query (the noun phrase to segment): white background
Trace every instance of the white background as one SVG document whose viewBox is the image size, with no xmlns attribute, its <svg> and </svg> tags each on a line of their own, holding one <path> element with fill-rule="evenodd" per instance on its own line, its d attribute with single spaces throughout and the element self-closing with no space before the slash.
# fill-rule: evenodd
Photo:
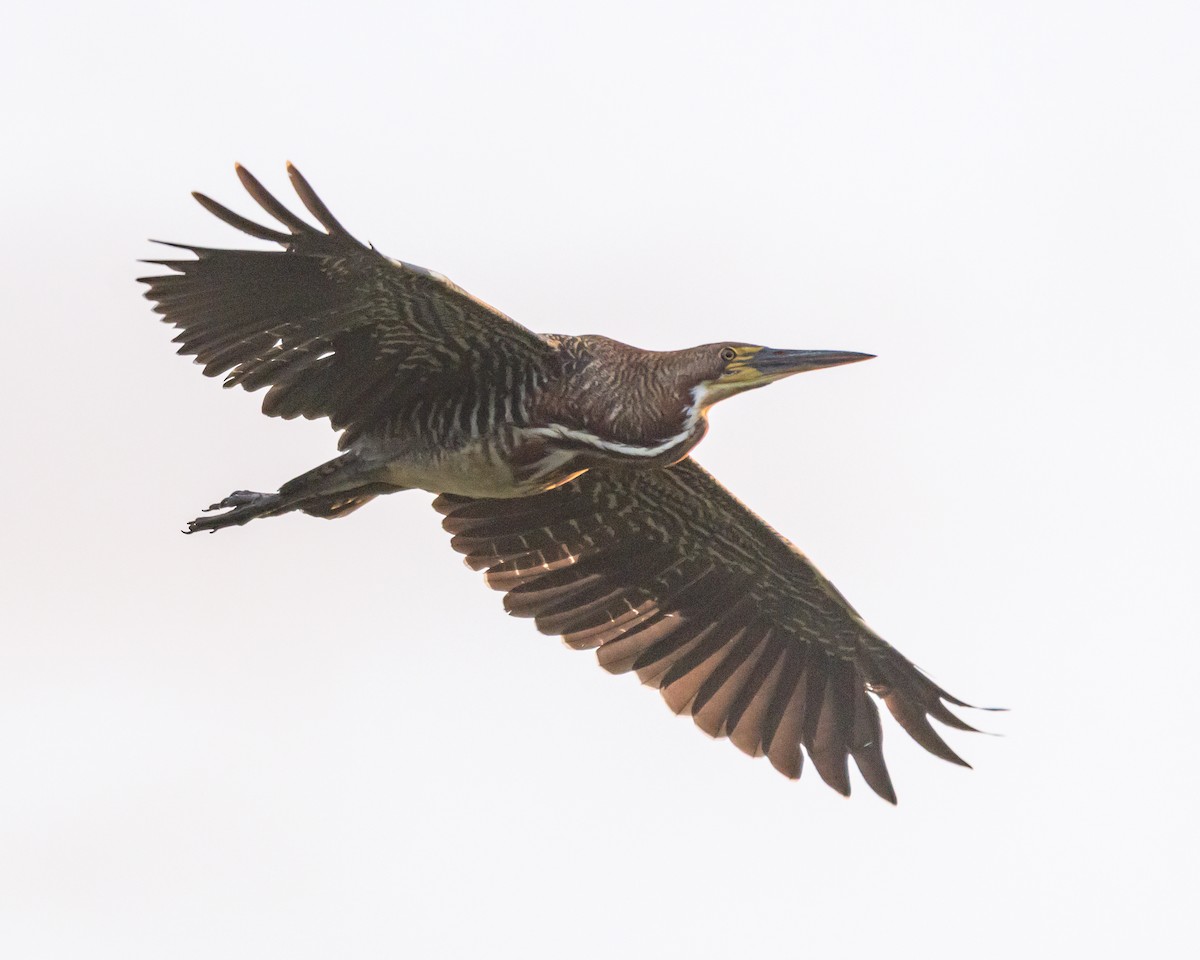
<svg viewBox="0 0 1200 960">
<path fill-rule="evenodd" d="M 0 476 L 0 956 L 18 958 L 941 956 L 1178 956 L 1194 945 L 1197 637 L 1197 388 L 1200 227 L 1200 14 L 1194 3 L 323 3 L 208 3 L 17 5 L 0 37 L 4 463 Z M 459 562 L 421 492 L 387 498 L 336 524 L 293 515 L 207 538 L 177 532 L 199 509 L 237 487 L 267 489 L 333 455 L 326 425 L 272 421 L 177 356 L 134 281 L 155 237 L 221 246 L 242 241 L 187 198 L 197 188 L 250 213 L 231 168 L 238 159 L 284 197 L 284 159 L 294 160 L 347 227 L 392 255 L 437 269 L 537 331 L 600 332 L 656 349 L 733 338 L 776 346 L 872 351 L 879 360 L 794 379 L 721 406 L 698 459 L 815 559 L 881 633 L 961 698 L 1012 710 L 973 719 L 1003 737 L 951 734 L 973 772 L 930 758 L 886 718 L 885 743 L 901 803 L 892 809 L 861 784 L 844 801 L 809 771 L 797 785 L 671 716 L 656 696 L 502 614 L 499 599 Z"/>
</svg>

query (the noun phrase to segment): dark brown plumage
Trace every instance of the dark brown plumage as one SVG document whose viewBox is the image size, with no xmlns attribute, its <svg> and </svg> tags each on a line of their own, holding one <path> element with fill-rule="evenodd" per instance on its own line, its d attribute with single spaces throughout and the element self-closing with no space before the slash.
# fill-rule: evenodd
<svg viewBox="0 0 1200 960">
<path fill-rule="evenodd" d="M 180 353 L 194 355 L 206 373 L 251 390 L 268 387 L 263 412 L 281 417 L 327 417 L 342 434 L 339 457 L 282 485 L 277 493 L 236 492 L 212 508 L 226 511 L 191 522 L 191 530 L 212 530 L 294 510 L 328 518 L 344 516 L 383 493 L 417 486 L 434 492 L 453 546 L 505 596 L 505 607 L 578 649 L 596 648 L 601 664 L 613 672 L 634 671 L 712 736 L 727 736 L 749 755 L 765 754 L 784 775 L 798 778 L 806 752 L 826 783 L 848 795 L 850 757 L 873 790 L 894 803 L 873 696 L 881 697 L 902 727 L 932 754 L 962 764 L 928 720 L 970 730 L 945 704 L 962 705 L 876 635 L 803 555 L 749 511 L 687 456 L 704 435 L 712 403 L 798 372 L 865 359 L 867 354 L 772 350 L 735 341 L 668 352 L 644 351 L 600 336 L 535 335 L 433 272 L 388 258 L 349 236 L 296 170 L 288 166 L 294 187 L 323 232 L 292 213 L 239 166 L 238 174 L 249 193 L 287 232 L 259 225 L 198 194 L 204 208 L 246 233 L 282 245 L 282 252 L 190 248 L 196 259 L 155 261 L 174 273 L 144 279 L 160 314 L 179 330 Z"/>
</svg>

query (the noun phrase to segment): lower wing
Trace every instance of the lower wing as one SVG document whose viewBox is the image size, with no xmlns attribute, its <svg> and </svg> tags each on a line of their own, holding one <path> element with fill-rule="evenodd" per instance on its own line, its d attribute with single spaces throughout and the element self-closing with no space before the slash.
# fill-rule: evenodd
<svg viewBox="0 0 1200 960">
<path fill-rule="evenodd" d="M 743 505 L 690 458 L 669 469 L 630 471 L 595 469 L 548 493 L 522 499 L 480 500 L 442 494 L 435 502 L 455 549 L 499 591 L 510 614 L 534 618 L 540 632 L 560 636 L 575 649 L 596 648 L 600 664 L 613 673 L 635 670 L 642 681 L 659 689 L 673 710 L 687 713 L 713 737 L 727 736 L 750 756 L 764 755 L 785 776 L 799 778 L 806 753 L 825 782 L 842 794 L 850 794 L 848 759 L 852 757 L 868 785 L 888 802 L 896 800 L 882 751 L 880 717 L 872 696 L 882 699 L 901 726 L 930 753 L 965 766 L 929 723 L 930 716 L 956 729 L 973 730 L 945 705 L 968 706 L 936 685 L 866 626 L 851 606 L 802 553 Z"/>
</svg>

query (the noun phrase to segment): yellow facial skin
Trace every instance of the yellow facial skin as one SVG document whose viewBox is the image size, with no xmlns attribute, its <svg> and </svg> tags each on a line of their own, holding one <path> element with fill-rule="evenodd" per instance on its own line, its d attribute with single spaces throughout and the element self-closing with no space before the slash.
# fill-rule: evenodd
<svg viewBox="0 0 1200 960">
<path fill-rule="evenodd" d="M 715 383 L 720 385 L 739 384 L 748 386 L 769 382 L 787 374 L 783 373 L 773 376 L 767 376 L 750 365 L 753 358 L 765 348 L 756 346 L 734 347 L 736 355 L 732 360 L 728 361 L 726 370 Z"/>
<path fill-rule="evenodd" d="M 761 347 L 753 346 L 735 347 L 735 357 L 727 363 L 725 371 L 715 380 L 704 383 L 697 389 L 698 399 L 702 410 L 706 410 L 713 404 L 736 394 L 765 385 L 788 374 L 772 376 L 765 375 L 749 364 L 752 358 L 764 349 Z"/>
</svg>

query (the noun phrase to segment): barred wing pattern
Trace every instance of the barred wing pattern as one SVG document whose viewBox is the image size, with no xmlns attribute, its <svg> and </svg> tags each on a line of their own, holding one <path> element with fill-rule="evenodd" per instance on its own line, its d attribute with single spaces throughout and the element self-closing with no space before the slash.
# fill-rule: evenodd
<svg viewBox="0 0 1200 960">
<path fill-rule="evenodd" d="M 469 430 L 485 418 L 514 417 L 513 402 L 543 383 L 554 353 L 540 338 L 436 273 L 391 259 L 354 239 L 337 220 L 290 163 L 287 170 L 299 198 L 324 230 L 318 230 L 284 206 L 241 166 L 237 174 L 250 196 L 288 232 L 256 224 L 199 193 L 193 195 L 210 213 L 249 235 L 281 244 L 283 251 L 223 250 L 168 243 L 194 253 L 197 259 L 147 261 L 172 269 L 172 274 L 141 278 L 164 320 L 178 328 L 179 354 L 194 355 L 208 376 L 228 375 L 224 384 L 253 391 L 269 385 L 263 412 L 288 419 L 329 417 L 335 429 L 346 431 L 339 444 L 343 450 L 364 433 L 382 434 L 405 429 L 404 421 Z"/>
<path fill-rule="evenodd" d="M 658 688 L 674 712 L 687 712 L 712 737 L 728 736 L 745 753 L 765 756 L 785 776 L 799 778 L 805 752 L 827 784 L 849 795 L 848 758 L 852 757 L 869 787 L 891 803 L 896 799 L 882 751 L 880 716 L 870 694 L 882 698 L 900 725 L 930 753 L 966 766 L 930 725 L 929 716 L 958 729 L 973 730 L 944 705 L 968 706 L 936 685 L 869 629 L 841 595 L 802 554 L 732 496 L 690 458 L 671 468 L 621 472 L 596 468 L 556 490 L 520 500 L 478 500 L 442 494 L 435 502 L 455 549 L 499 591 L 510 614 L 534 618 L 538 629 L 578 649 L 596 648 L 599 663 L 614 674 L 634 670 L 643 682 Z"/>
</svg>

